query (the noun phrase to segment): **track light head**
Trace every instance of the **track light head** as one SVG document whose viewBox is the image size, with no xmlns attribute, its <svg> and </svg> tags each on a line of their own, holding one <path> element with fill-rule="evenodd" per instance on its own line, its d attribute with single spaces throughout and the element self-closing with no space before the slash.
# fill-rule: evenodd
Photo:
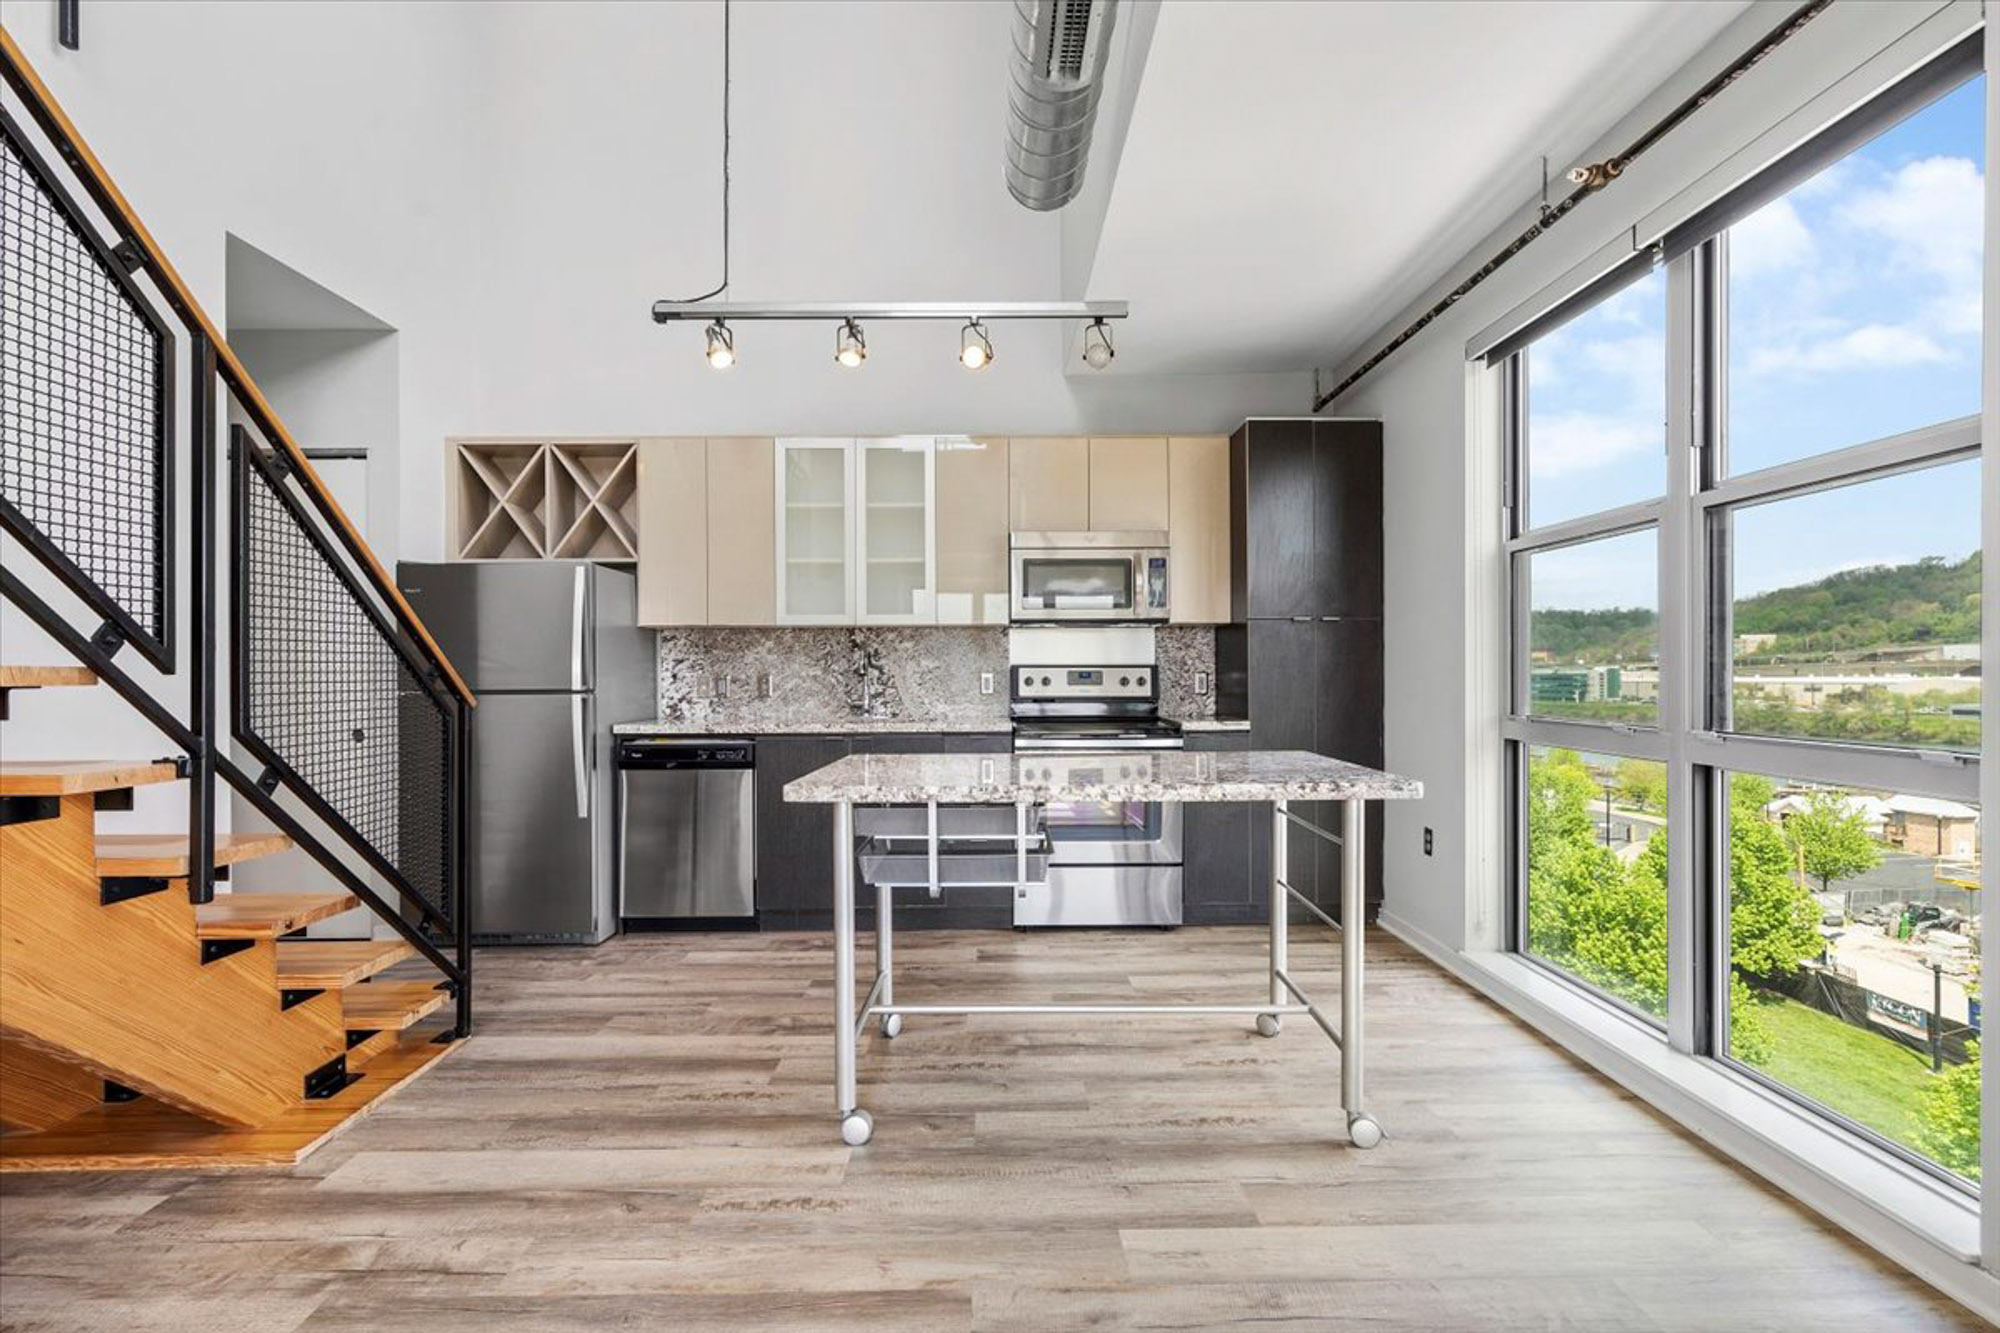
<svg viewBox="0 0 2000 1333">
<path fill-rule="evenodd" d="M 1085 329 L 1082 360 L 1094 370 L 1105 370 L 1116 355 L 1109 328 L 1104 319 L 1098 318 Z"/>
<path fill-rule="evenodd" d="M 849 318 L 844 320 L 837 330 L 835 359 L 838 364 L 846 368 L 859 368 L 865 363 L 867 356 L 866 342 L 860 326 L 856 320 Z"/>
<path fill-rule="evenodd" d="M 717 319 L 706 327 L 706 358 L 710 366 L 717 370 L 727 370 L 737 362 L 732 334 L 725 321 Z"/>
<path fill-rule="evenodd" d="M 974 319 L 964 326 L 961 333 L 961 347 L 959 358 L 965 369 L 977 371 L 986 368 L 994 359 L 994 351 L 989 333 L 981 321 Z"/>
</svg>

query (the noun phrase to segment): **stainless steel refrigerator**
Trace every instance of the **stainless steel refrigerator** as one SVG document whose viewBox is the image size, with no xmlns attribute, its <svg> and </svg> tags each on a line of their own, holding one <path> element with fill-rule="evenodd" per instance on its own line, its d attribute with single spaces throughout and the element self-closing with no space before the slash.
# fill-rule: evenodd
<svg viewBox="0 0 2000 1333">
<path fill-rule="evenodd" d="M 474 936 L 484 943 L 599 943 L 617 931 L 612 724 L 654 715 L 657 636 L 636 626 L 636 582 L 631 572 L 584 561 L 400 563 L 398 586 L 479 699 L 472 716 L 472 770 L 467 867 Z"/>
</svg>

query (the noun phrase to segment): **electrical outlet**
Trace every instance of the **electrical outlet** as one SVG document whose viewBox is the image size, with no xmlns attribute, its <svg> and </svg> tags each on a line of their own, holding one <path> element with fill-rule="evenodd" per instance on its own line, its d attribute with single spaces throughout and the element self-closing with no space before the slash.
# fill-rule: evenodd
<svg viewBox="0 0 2000 1333">
<path fill-rule="evenodd" d="M 995 690 L 995 674 L 989 671 L 979 673 L 979 690 L 982 695 L 992 695 Z"/>
<path fill-rule="evenodd" d="M 1432 828 L 1426 826 L 1423 831 L 1423 851 L 1425 856 L 1432 856 L 1434 851 L 1434 837 Z"/>
<path fill-rule="evenodd" d="M 1197 671 L 1194 676 L 1194 691 L 1197 696 L 1205 696 L 1209 693 L 1210 681 L 1210 673 L 1203 671 Z"/>
<path fill-rule="evenodd" d="M 772 698 L 774 694 L 774 673 L 766 671 L 760 674 L 759 679 L 758 691 L 759 697 L 766 699 Z"/>
</svg>

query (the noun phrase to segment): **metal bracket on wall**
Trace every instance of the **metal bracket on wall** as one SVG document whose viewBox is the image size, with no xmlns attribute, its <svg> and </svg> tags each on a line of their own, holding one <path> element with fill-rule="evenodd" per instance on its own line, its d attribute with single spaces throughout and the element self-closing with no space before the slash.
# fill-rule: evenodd
<svg viewBox="0 0 2000 1333">
<path fill-rule="evenodd" d="M 72 51 L 80 49 L 80 0 L 58 0 L 58 42 L 63 48 Z"/>
<path fill-rule="evenodd" d="M 141 1095 L 140 1091 L 111 1080 L 103 1080 L 102 1101 L 106 1103 L 123 1103 L 137 1100 Z"/>
<path fill-rule="evenodd" d="M 346 1045 L 349 1050 L 378 1034 L 381 1029 L 346 1029 Z"/>
<path fill-rule="evenodd" d="M 336 1057 L 306 1075 L 303 1082 L 303 1094 L 306 1100 L 323 1100 L 333 1096 L 363 1076 L 349 1072 L 346 1067 L 346 1058 L 344 1054 Z"/>
<path fill-rule="evenodd" d="M 164 891 L 169 887 L 170 881 L 163 877 L 137 876 L 110 876 L 100 879 L 100 903 L 105 907 Z"/>
<path fill-rule="evenodd" d="M 281 1011 L 290 1009 L 323 993 L 323 988 L 287 988 L 280 991 Z"/>
<path fill-rule="evenodd" d="M 248 949 L 257 942 L 252 939 L 205 939 L 200 942 L 200 961 L 204 966 Z"/>
<path fill-rule="evenodd" d="M 115 657 L 127 641 L 126 633 L 121 627 L 108 620 L 101 624 L 91 637 L 91 644 L 107 657 Z"/>
<path fill-rule="evenodd" d="M 125 240 L 113 247 L 112 254 L 128 272 L 136 271 L 144 267 L 147 261 L 146 253 L 130 240 Z"/>
<path fill-rule="evenodd" d="M 60 798 L 52 796 L 0 796 L 0 827 L 58 818 L 60 813 Z"/>
</svg>

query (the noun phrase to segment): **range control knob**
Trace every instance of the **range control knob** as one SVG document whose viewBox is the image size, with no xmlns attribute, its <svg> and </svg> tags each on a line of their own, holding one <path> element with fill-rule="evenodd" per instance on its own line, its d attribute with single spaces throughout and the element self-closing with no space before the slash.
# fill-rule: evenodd
<svg viewBox="0 0 2000 1333">
<path fill-rule="evenodd" d="M 1147 677 L 1142 673 L 1137 679 L 1136 683 L 1140 686 L 1143 687 L 1147 685 Z"/>
<path fill-rule="evenodd" d="M 1041 679 L 1041 685 L 1048 688 L 1052 683 L 1052 677 L 1045 675 Z"/>
</svg>

